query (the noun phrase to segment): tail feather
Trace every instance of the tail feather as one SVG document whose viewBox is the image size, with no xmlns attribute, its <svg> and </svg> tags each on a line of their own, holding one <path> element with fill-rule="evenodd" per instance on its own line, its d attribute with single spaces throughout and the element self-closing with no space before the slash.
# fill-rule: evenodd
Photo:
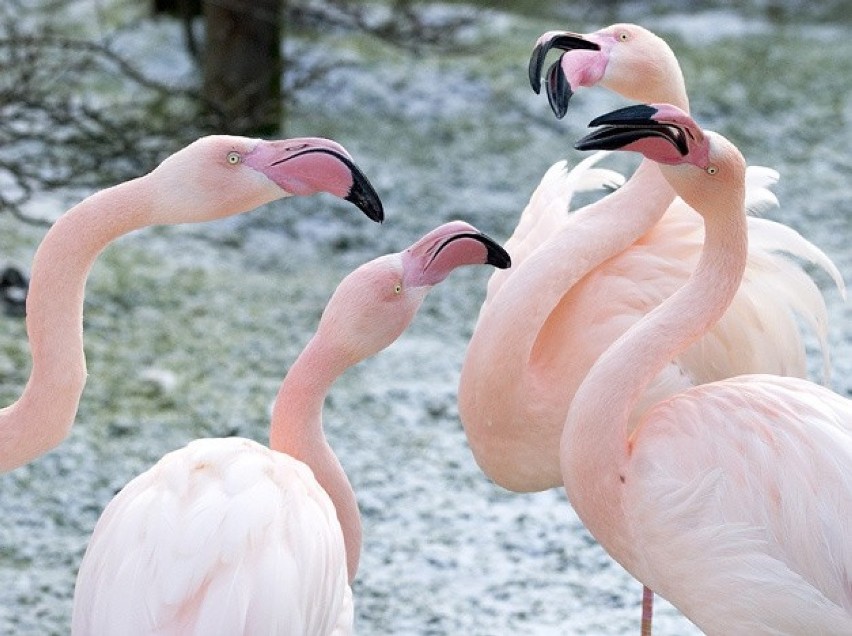
<svg viewBox="0 0 852 636">
<path fill-rule="evenodd" d="M 749 223 L 749 236 L 751 247 L 767 251 L 787 253 L 819 268 L 829 275 L 843 298 L 846 299 L 846 287 L 842 274 L 830 258 L 818 247 L 803 237 L 800 233 L 786 225 L 766 219 L 750 218 Z"/>
<path fill-rule="evenodd" d="M 769 188 L 775 185 L 781 177 L 776 170 L 762 166 L 748 166 L 746 173 L 746 208 L 749 216 L 750 258 L 745 281 L 763 280 L 766 284 L 761 298 L 753 298 L 758 307 L 766 307 L 781 301 L 807 323 L 814 331 L 818 339 L 823 359 L 823 381 L 828 384 L 831 373 L 830 351 L 828 345 L 828 316 L 824 297 L 811 275 L 799 264 L 798 260 L 822 270 L 831 278 L 844 300 L 846 296 L 845 282 L 838 268 L 824 252 L 791 227 L 771 220 L 757 217 L 779 206 L 778 198 Z M 777 322 L 778 317 L 766 317 Z M 788 327 L 781 331 L 790 331 Z"/>
<path fill-rule="evenodd" d="M 626 177 L 613 170 L 595 167 L 596 164 L 610 153 L 602 150 L 588 157 L 569 170 L 566 161 L 557 162 L 545 174 L 526 207 L 512 236 L 505 244 L 515 263 L 519 263 L 533 250 L 566 223 L 573 197 L 577 193 L 603 189 L 616 189 L 624 183 Z"/>
</svg>

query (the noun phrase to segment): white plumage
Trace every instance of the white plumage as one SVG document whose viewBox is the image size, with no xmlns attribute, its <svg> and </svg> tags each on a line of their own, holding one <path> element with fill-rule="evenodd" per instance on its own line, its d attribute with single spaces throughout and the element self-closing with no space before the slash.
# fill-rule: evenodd
<svg viewBox="0 0 852 636">
<path fill-rule="evenodd" d="M 353 620 L 352 592 L 348 584 L 343 535 L 330 498 L 304 463 L 245 438 L 201 439 L 164 456 L 154 467 L 132 480 L 107 506 L 96 528 L 79 573 L 74 607 L 73 634 L 113 635 L 118 624 L 125 636 L 157 634 L 168 635 L 302 634 L 337 635 L 350 634 Z M 127 590 L 142 591 L 142 600 Z"/>
<path fill-rule="evenodd" d="M 797 379 L 755 374 L 693 388 L 652 408 L 646 419 L 654 425 L 641 427 L 633 433 L 633 452 L 624 492 L 626 520 L 639 561 L 634 569 L 645 585 L 677 603 L 680 610 L 700 626 L 712 626 L 714 634 L 848 634 L 852 623 L 852 518 L 843 512 L 852 508 L 852 433 L 848 401 L 828 389 Z M 690 594 L 674 588 L 688 579 Z M 747 590 L 748 594 L 731 594 L 732 590 Z M 724 609 L 719 604 L 712 599 L 724 599 Z M 766 611 L 774 606 L 785 611 Z"/>
</svg>

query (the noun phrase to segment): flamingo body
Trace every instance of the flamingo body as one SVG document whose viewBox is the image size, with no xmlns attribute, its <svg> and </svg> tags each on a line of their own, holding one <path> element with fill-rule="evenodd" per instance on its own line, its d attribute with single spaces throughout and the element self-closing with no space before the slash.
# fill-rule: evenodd
<svg viewBox="0 0 852 636">
<path fill-rule="evenodd" d="M 352 633 L 353 614 L 352 593 L 348 583 L 343 535 L 331 500 L 305 463 L 246 439 L 200 439 L 163 457 L 156 465 L 131 481 L 107 506 L 99 521 L 80 570 L 74 604 L 73 631 L 77 634 L 111 634 L 120 625 L 120 633 L 131 635 L 297 634 L 342 635 Z"/>
<path fill-rule="evenodd" d="M 578 179 L 563 167 L 553 166 L 531 198 L 535 211 L 527 209 L 524 233 L 507 242 L 513 257 L 513 269 L 494 273 L 466 353 L 459 384 L 459 411 L 471 448 L 480 467 L 500 485 L 514 491 L 534 491 L 562 485 L 558 444 L 572 398 L 594 362 L 621 334 L 685 283 L 698 260 L 705 235 L 700 215 L 678 198 L 671 202 L 662 220 L 631 240 L 632 207 L 625 200 L 638 200 L 647 190 L 635 181 L 608 197 L 608 206 L 595 205 L 567 214 L 562 198 Z M 703 338 L 678 355 L 652 384 L 633 417 L 635 422 L 646 406 L 689 386 L 754 371 L 792 376 L 806 376 L 806 359 L 798 317 L 807 317 L 827 352 L 826 336 L 827 316 L 823 297 L 813 280 L 791 256 L 809 261 L 826 270 L 842 290 L 843 280 L 831 260 L 792 229 L 767 219 L 748 217 L 751 241 L 743 283 L 726 314 Z M 764 186 L 766 174 L 756 170 L 748 192 L 753 208 L 770 205 L 774 197 Z M 540 214 L 541 229 L 529 220 Z"/>
<path fill-rule="evenodd" d="M 631 437 L 622 506 L 633 554 L 632 573 L 655 592 L 672 601 L 701 628 L 712 634 L 852 634 L 852 482 L 852 412 L 849 401 L 827 389 L 799 379 L 754 374 L 695 387 L 666 400 L 651 409 Z M 676 588 L 688 580 L 688 594 Z"/>
</svg>

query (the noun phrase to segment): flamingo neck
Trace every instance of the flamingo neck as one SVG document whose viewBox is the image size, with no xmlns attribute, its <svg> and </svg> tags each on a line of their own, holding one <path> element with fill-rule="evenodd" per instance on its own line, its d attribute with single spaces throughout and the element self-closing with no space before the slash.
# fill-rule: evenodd
<svg viewBox="0 0 852 636">
<path fill-rule="evenodd" d="M 657 223 L 674 198 L 674 192 L 655 164 L 646 160 L 620 189 L 598 201 L 574 212 L 560 229 L 511 270 L 509 276 L 481 312 L 467 349 L 460 376 L 458 396 L 459 415 L 475 458 L 484 472 L 504 486 L 517 491 L 539 490 L 562 483 L 556 452 L 547 467 L 531 459 L 540 456 L 539 440 L 550 439 L 556 444 L 559 431 L 549 432 L 545 423 L 540 434 L 527 436 L 516 429 L 517 418 L 504 416 L 516 410 L 517 395 L 526 400 L 544 389 L 535 360 L 537 347 L 545 335 L 548 320 L 563 300 L 582 279 L 608 259 L 620 254 Z M 563 378 L 562 387 L 565 412 L 586 371 Z"/>
<path fill-rule="evenodd" d="M 279 390 L 273 409 L 270 431 L 270 447 L 275 451 L 285 453 L 303 462 L 310 467 L 319 483 L 332 500 L 342 529 L 346 548 L 348 573 L 350 582 L 354 579 L 359 563 L 362 533 L 360 516 L 355 493 L 340 462 L 329 445 L 323 431 L 322 420 L 323 403 L 333 383 L 351 364 L 334 347 L 327 345 L 325 339 L 315 335 L 289 370 Z"/>
<path fill-rule="evenodd" d="M 725 312 L 737 291 L 745 269 L 748 248 L 747 227 L 744 209 L 744 188 L 728 188 L 720 195 L 713 211 L 706 214 L 697 206 L 693 207 L 705 217 L 705 242 L 699 262 L 689 280 L 668 299 L 632 327 L 599 358 L 577 392 L 568 416 L 562 439 L 562 469 L 565 486 L 573 506 L 590 531 L 613 556 L 622 563 L 631 548 L 621 511 L 622 488 L 631 447 L 630 414 L 653 379 L 669 362 L 712 328 Z"/>
<path fill-rule="evenodd" d="M 464 365 L 473 364 L 482 344 L 500 347 L 501 373 L 505 372 L 504 364 L 518 364 L 519 377 L 528 364 L 540 330 L 561 299 L 586 275 L 608 259 L 624 251 L 658 222 L 674 199 L 674 192 L 654 162 L 645 160 L 622 187 L 600 200 L 574 212 L 569 221 L 559 232 L 531 254 L 512 271 L 492 302 L 488 312 L 482 315 L 472 338 Z"/>
<path fill-rule="evenodd" d="M 644 160 L 631 178 L 615 192 L 573 213 L 568 224 L 531 254 L 514 269 L 480 318 L 469 345 L 462 371 L 462 387 L 468 399 L 462 401 L 462 408 L 476 408 L 476 395 L 490 396 L 490 391 L 479 391 L 475 386 L 477 381 L 487 382 L 486 377 L 472 369 L 488 366 L 496 353 L 504 365 L 516 364 L 515 378 L 521 378 L 528 367 L 536 340 L 543 325 L 563 297 L 587 274 L 608 259 L 624 251 L 658 222 L 674 199 L 674 192 L 654 162 Z M 501 374 L 507 367 L 501 366 Z"/>
<path fill-rule="evenodd" d="M 73 423 L 86 380 L 86 364 L 83 346 L 83 304 L 86 280 L 95 258 L 113 239 L 149 223 L 153 207 L 146 187 L 146 176 L 95 193 L 72 208 L 57 220 L 43 239 L 34 257 L 26 306 L 27 314 L 26 323 L 32 358 L 32 369 L 23 393 L 16 402 L 0 411 L 0 472 L 11 470 L 28 462 L 58 445 L 67 435 Z"/>
</svg>

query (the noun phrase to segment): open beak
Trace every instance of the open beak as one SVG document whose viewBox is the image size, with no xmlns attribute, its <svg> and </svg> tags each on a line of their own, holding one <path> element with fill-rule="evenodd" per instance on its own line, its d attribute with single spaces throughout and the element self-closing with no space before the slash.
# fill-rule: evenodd
<svg viewBox="0 0 852 636">
<path fill-rule="evenodd" d="M 541 73 L 547 53 L 554 48 L 567 52 L 575 50 L 581 50 L 600 51 L 600 45 L 579 34 L 565 31 L 549 31 L 539 37 L 532 52 L 528 69 L 531 88 L 538 94 L 541 89 Z M 569 101 L 573 94 L 573 90 L 567 77 L 562 69 L 562 63 L 565 52 L 548 68 L 546 80 L 546 91 L 551 108 L 556 116 L 561 119 L 566 114 Z"/>
<path fill-rule="evenodd" d="M 654 119 L 660 113 L 657 107 L 646 105 L 635 105 L 619 109 L 595 118 L 588 126 L 602 126 L 576 142 L 574 147 L 579 150 L 624 150 L 632 144 L 645 139 L 655 139 L 662 140 L 671 145 L 680 156 L 686 156 L 689 152 L 689 131 L 673 122 Z"/>
<path fill-rule="evenodd" d="M 547 53 L 554 48 L 566 51 L 581 49 L 599 51 L 601 46 L 586 39 L 582 35 L 565 31 L 549 31 L 540 36 L 532 52 L 529 64 L 529 78 L 531 86 L 536 94 L 540 93 L 541 85 L 541 73 Z"/>
</svg>

